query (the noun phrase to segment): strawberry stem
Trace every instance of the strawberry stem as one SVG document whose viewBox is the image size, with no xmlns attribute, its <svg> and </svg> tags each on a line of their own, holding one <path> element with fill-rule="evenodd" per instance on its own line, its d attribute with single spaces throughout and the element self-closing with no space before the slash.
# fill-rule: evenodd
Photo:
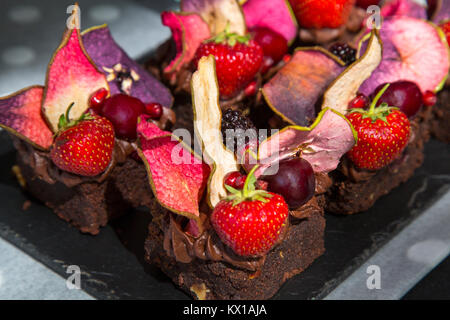
<svg viewBox="0 0 450 320">
<path fill-rule="evenodd" d="M 379 100 L 389 87 L 391 85 L 388 83 L 379 91 L 373 100 L 370 106 L 370 108 L 368 114 L 369 115 L 373 115 L 375 110 L 375 108 Z"/>
<path fill-rule="evenodd" d="M 70 117 L 70 112 L 75 103 L 73 102 L 72 102 L 67 109 L 65 114 L 61 114 L 58 120 L 58 131 L 62 131 L 76 125 L 80 122 L 86 120 L 92 120 L 93 118 L 91 114 L 89 113 L 83 113 L 79 118 L 75 120 L 71 120 Z"/>
<path fill-rule="evenodd" d="M 229 23 L 228 23 L 224 31 L 221 32 L 211 39 L 208 41 L 213 41 L 216 43 L 227 43 L 228 45 L 233 47 L 236 43 L 240 43 L 247 44 L 250 39 L 250 35 L 249 34 L 244 36 L 238 35 L 240 34 L 230 32 L 229 29 Z"/>
<path fill-rule="evenodd" d="M 273 197 L 271 194 L 264 190 L 256 190 L 255 184 L 257 180 L 254 174 L 257 169 L 260 166 L 256 165 L 252 169 L 247 176 L 242 190 L 237 190 L 227 185 L 224 187 L 232 194 L 225 199 L 229 201 L 233 201 L 233 207 L 244 201 L 256 201 L 267 202 L 267 198 Z"/>
<path fill-rule="evenodd" d="M 372 124 L 378 120 L 381 120 L 387 123 L 387 116 L 394 110 L 400 109 L 395 107 L 390 107 L 387 103 L 383 103 L 377 107 L 378 102 L 385 92 L 389 88 L 390 84 L 386 84 L 377 94 L 373 100 L 370 106 L 369 110 L 358 108 L 352 109 L 349 113 L 358 113 L 362 114 L 362 119 L 369 118 L 372 120 Z"/>
</svg>

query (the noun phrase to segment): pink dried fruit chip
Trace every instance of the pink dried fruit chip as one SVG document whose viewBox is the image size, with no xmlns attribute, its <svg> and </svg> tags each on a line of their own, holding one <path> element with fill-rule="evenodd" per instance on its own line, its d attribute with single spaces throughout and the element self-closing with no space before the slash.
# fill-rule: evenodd
<svg viewBox="0 0 450 320">
<path fill-rule="evenodd" d="M 76 4 L 73 16 L 74 29 L 66 29 L 61 44 L 55 52 L 48 66 L 46 84 L 43 101 L 42 108 L 43 113 L 51 129 L 56 132 L 58 128 L 58 120 L 61 115 L 65 113 L 70 104 L 74 104 L 71 110 L 71 114 L 73 118 L 78 118 L 89 108 L 88 101 L 90 96 L 96 91 L 101 88 L 109 89 L 108 83 L 105 76 L 95 65 L 87 54 L 83 46 L 79 29 L 80 24 L 77 12 L 80 8 Z"/>
<path fill-rule="evenodd" d="M 35 86 L 23 89 L 9 96 L 0 99 L 0 126 L 22 139 L 30 143 L 37 148 L 45 150 L 50 148 L 53 140 L 53 134 L 42 116 L 41 109 L 41 105 L 43 93 L 43 86 Z"/>
<path fill-rule="evenodd" d="M 351 124 L 343 115 L 332 109 L 327 108 L 321 111 L 315 121 L 310 127 L 290 126 L 284 128 L 267 139 L 260 144 L 256 154 L 257 154 L 260 167 L 256 170 L 255 175 L 259 176 L 268 168 L 278 163 L 282 160 L 293 156 L 299 153 L 301 157 L 309 162 L 312 166 L 315 172 L 329 172 L 335 169 L 339 163 L 340 158 L 353 147 L 357 140 L 357 135 Z M 246 169 L 250 169 L 254 164 L 246 165 Z"/>
<path fill-rule="evenodd" d="M 257 27 L 265 27 L 282 35 L 290 43 L 296 39 L 298 26 L 296 20 L 289 3 L 287 0 L 274 0 L 270 1 L 264 0 L 247 0 L 242 6 L 247 26 L 250 29 Z"/>
<path fill-rule="evenodd" d="M 402 16 L 396 16 L 385 19 L 380 30 L 380 35 L 383 45 L 383 57 L 381 63 L 368 79 L 364 82 L 360 88 L 360 92 L 369 95 L 380 85 L 384 83 L 390 83 L 402 80 L 408 80 L 417 83 L 423 93 L 427 91 L 435 92 L 440 89 L 447 76 L 449 69 L 449 57 L 447 44 L 445 39 L 435 26 L 423 20 Z"/>
<path fill-rule="evenodd" d="M 211 37 L 211 34 L 208 26 L 200 16 L 195 13 L 189 14 L 170 12 L 163 12 L 161 16 L 163 24 L 167 26 L 171 29 L 173 40 L 175 41 L 177 53 L 175 57 L 171 62 L 164 70 L 164 72 L 169 74 L 177 72 L 184 66 L 188 65 L 192 60 L 199 45 L 205 40 Z"/>
<path fill-rule="evenodd" d="M 148 116 L 141 116 L 137 128 L 140 144 L 140 155 L 144 162 L 148 172 L 149 181 L 154 194 L 158 201 L 162 206 L 175 213 L 197 220 L 199 217 L 199 204 L 203 195 L 210 173 L 210 167 L 200 159 L 196 157 L 190 148 L 186 146 L 175 136 L 171 133 L 160 129 L 154 124 L 147 121 Z"/>
</svg>

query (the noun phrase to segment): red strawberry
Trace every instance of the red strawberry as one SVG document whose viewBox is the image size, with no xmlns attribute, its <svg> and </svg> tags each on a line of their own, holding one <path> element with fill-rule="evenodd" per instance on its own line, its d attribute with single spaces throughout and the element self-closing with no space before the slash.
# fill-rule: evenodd
<svg viewBox="0 0 450 320">
<path fill-rule="evenodd" d="M 263 50 L 259 44 L 247 36 L 243 37 L 236 34 L 231 34 L 225 31 L 209 41 L 202 43 L 196 52 L 194 59 L 195 67 L 202 56 L 214 55 L 216 63 L 216 70 L 218 81 L 220 94 L 222 99 L 228 99 L 235 96 L 242 90 L 253 80 L 260 69 L 263 61 Z"/>
<path fill-rule="evenodd" d="M 448 21 L 440 25 L 440 27 L 443 31 L 446 37 L 447 41 L 447 42 L 450 46 L 450 21 Z"/>
<path fill-rule="evenodd" d="M 410 123 L 406 115 L 396 108 L 390 107 L 386 104 L 382 104 L 378 107 L 375 107 L 380 98 L 390 85 L 388 84 L 377 94 L 372 103 L 369 110 L 359 109 L 352 109 L 350 114 L 347 117 L 354 127 L 358 134 L 358 142 L 348 153 L 348 157 L 354 162 L 357 167 L 372 170 L 377 170 L 389 164 L 399 156 L 406 146 L 409 140 L 410 134 Z"/>
<path fill-rule="evenodd" d="M 305 28 L 337 28 L 346 23 L 347 20 L 354 5 L 356 0 L 332 0 L 334 1 L 326 0 L 289 0 L 290 3 L 300 25 Z"/>
<path fill-rule="evenodd" d="M 227 189 L 232 195 L 218 203 L 214 209 L 211 218 L 212 225 L 223 242 L 231 248 L 239 255 L 248 257 L 261 255 L 267 253 L 274 245 L 278 239 L 289 213 L 288 206 L 282 196 L 262 190 L 256 190 L 255 186 L 256 180 L 253 174 L 254 170 L 251 171 L 247 177 L 245 184 L 242 190 L 236 190 L 225 184 Z"/>
<path fill-rule="evenodd" d="M 80 119 L 69 121 L 70 106 L 66 114 L 61 116 L 59 125 L 60 131 L 55 139 L 53 147 L 51 151 L 51 158 L 57 167 L 65 171 L 84 176 L 95 176 L 103 172 L 107 168 L 111 161 L 115 139 L 114 129 L 110 121 L 105 118 L 96 115 L 84 114 Z"/>
</svg>

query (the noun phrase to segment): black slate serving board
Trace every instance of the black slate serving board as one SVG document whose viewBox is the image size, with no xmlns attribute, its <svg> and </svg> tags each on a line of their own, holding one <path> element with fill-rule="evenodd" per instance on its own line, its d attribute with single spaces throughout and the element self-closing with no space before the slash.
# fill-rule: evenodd
<svg viewBox="0 0 450 320">
<path fill-rule="evenodd" d="M 13 244 L 64 277 L 67 277 L 66 270 L 67 265 L 79 265 L 82 271 L 82 288 L 94 297 L 101 299 L 187 299 L 188 296 L 176 288 L 164 274 L 143 261 L 143 242 L 146 235 L 150 214 L 144 209 L 135 210 L 104 228 L 98 236 L 93 236 L 82 234 L 54 215 L 51 211 L 22 191 L 10 169 L 14 165 L 15 153 L 8 135 L 5 131 L 0 131 L 0 236 Z M 448 178 L 442 176 L 450 174 L 450 146 L 432 139 L 426 146 L 426 159 L 424 164 L 409 181 L 378 201 L 374 207 L 368 211 L 358 215 L 343 217 L 327 215 L 326 240 L 326 253 L 304 272 L 288 281 L 273 299 L 319 299 L 327 294 L 385 243 L 448 190 Z M 27 210 L 23 209 L 24 203 L 30 199 L 31 204 Z"/>
</svg>

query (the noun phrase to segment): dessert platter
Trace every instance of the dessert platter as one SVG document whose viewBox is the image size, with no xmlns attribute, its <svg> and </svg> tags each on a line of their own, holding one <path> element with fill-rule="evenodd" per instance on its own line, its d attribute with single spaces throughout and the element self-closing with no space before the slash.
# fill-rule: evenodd
<svg viewBox="0 0 450 320">
<path fill-rule="evenodd" d="M 83 289 L 98 298 L 176 298 L 213 299 L 321 298 L 422 211 L 438 199 L 448 185 L 443 177 L 448 176 L 450 122 L 447 81 L 449 70 L 450 9 L 445 1 L 430 1 L 428 8 L 409 0 L 372 1 L 232 0 L 182 0 L 178 11 L 161 12 L 161 23 L 171 29 L 172 37 L 137 63 L 116 43 L 106 24 L 81 31 L 78 5 L 48 66 L 45 84 L 29 87 L 0 99 L 0 157 L 2 164 L 1 191 L 9 197 L 0 216 L 0 235 L 63 275 L 68 264 L 80 264 L 88 279 Z M 381 5 L 381 11 L 373 13 L 371 5 Z"/>
</svg>

